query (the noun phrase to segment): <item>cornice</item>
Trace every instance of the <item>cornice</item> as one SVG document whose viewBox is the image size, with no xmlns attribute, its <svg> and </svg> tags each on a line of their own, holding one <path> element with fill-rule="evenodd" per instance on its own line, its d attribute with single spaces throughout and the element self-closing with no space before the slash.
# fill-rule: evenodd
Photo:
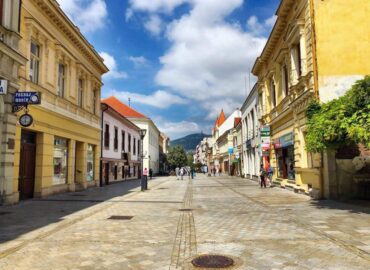
<svg viewBox="0 0 370 270">
<path fill-rule="evenodd" d="M 94 48 L 86 39 L 79 30 L 64 13 L 57 2 L 54 0 L 29 0 L 35 3 L 37 7 L 41 10 L 43 14 L 49 18 L 61 32 L 63 32 L 68 38 L 97 69 L 101 74 L 103 74 L 109 71 L 105 65 L 102 58 L 99 55 Z"/>
</svg>

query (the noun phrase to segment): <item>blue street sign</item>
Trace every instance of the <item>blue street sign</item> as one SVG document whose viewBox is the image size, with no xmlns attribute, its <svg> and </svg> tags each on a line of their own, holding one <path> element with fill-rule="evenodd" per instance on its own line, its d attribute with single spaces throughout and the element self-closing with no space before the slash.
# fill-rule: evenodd
<svg viewBox="0 0 370 270">
<path fill-rule="evenodd" d="M 13 101 L 13 105 L 23 105 L 36 104 L 40 104 L 41 102 L 41 97 L 39 92 L 15 92 Z"/>
</svg>

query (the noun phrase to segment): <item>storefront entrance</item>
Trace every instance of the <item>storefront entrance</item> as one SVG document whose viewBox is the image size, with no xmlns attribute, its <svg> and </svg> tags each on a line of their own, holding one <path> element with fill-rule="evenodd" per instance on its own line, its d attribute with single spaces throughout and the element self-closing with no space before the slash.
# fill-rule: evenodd
<svg viewBox="0 0 370 270">
<path fill-rule="evenodd" d="M 288 133 L 290 134 L 285 135 L 274 141 L 274 145 L 276 156 L 278 173 L 278 177 L 281 178 L 291 180 L 295 180 L 295 171 L 294 148 L 294 140 L 293 133 Z"/>
<path fill-rule="evenodd" d="M 34 193 L 35 180 L 36 150 L 36 134 L 30 132 L 22 131 L 21 138 L 20 160 L 19 173 L 19 182 L 18 187 L 20 195 L 21 200 L 32 198 Z"/>
</svg>

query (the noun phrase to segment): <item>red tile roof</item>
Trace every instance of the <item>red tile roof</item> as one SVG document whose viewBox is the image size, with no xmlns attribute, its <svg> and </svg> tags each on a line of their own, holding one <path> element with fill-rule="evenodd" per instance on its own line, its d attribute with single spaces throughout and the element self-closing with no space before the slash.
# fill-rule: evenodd
<svg viewBox="0 0 370 270">
<path fill-rule="evenodd" d="M 234 128 L 238 126 L 238 125 L 241 121 L 241 118 L 240 117 L 236 117 L 235 119 L 234 117 Z"/>
<path fill-rule="evenodd" d="M 115 110 L 122 115 L 127 118 L 149 118 L 144 115 L 138 112 L 132 108 L 128 106 L 113 96 L 112 96 L 105 99 L 102 99 L 101 102 L 106 104 L 113 108 Z"/>
<path fill-rule="evenodd" d="M 223 110 L 222 110 L 219 117 L 217 122 L 217 126 L 220 127 L 226 120 L 225 114 L 224 114 Z"/>
</svg>

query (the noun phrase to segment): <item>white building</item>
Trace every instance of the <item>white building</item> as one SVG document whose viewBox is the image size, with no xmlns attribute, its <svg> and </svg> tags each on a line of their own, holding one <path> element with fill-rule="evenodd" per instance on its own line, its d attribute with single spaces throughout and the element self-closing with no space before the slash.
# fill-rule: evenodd
<svg viewBox="0 0 370 270">
<path fill-rule="evenodd" d="M 194 163 L 196 164 L 207 165 L 208 167 L 208 157 L 209 153 L 208 152 L 210 147 L 212 147 L 213 143 L 213 141 L 211 137 L 206 137 L 197 145 L 196 150 L 194 156 Z"/>
<path fill-rule="evenodd" d="M 103 134 L 102 148 L 103 152 L 102 180 L 102 184 L 107 184 L 116 181 L 139 178 L 141 170 L 140 149 L 140 137 L 139 132 L 140 128 L 131 122 L 118 111 L 111 106 L 109 101 L 102 100 L 102 112 Z"/>
<path fill-rule="evenodd" d="M 251 91 L 244 103 L 241 109 L 242 113 L 242 133 L 243 141 L 242 145 L 243 153 L 242 160 L 243 158 L 243 171 L 244 177 L 251 179 L 257 179 L 259 172 L 260 165 L 261 159 L 261 154 L 259 133 L 258 110 L 258 90 L 256 85 Z"/>
<path fill-rule="evenodd" d="M 152 169 L 154 174 L 157 174 L 159 171 L 159 142 L 160 132 L 159 130 L 150 118 L 149 118 L 130 107 L 126 105 L 113 96 L 108 98 L 103 101 L 114 109 L 133 123 L 140 129 L 146 129 L 146 134 L 143 141 L 143 152 L 144 156 L 143 163 L 143 168 Z"/>
</svg>

